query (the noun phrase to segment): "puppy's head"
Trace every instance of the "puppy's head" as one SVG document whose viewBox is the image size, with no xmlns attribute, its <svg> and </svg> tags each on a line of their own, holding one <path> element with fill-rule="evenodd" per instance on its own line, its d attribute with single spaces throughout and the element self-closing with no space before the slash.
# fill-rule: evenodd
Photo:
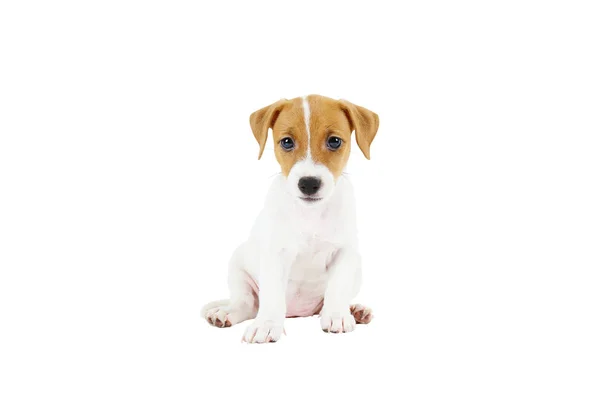
<svg viewBox="0 0 600 400">
<path fill-rule="evenodd" d="M 287 180 L 288 191 L 302 203 L 308 205 L 317 204 L 326 200 L 333 193 L 337 179 L 342 173 L 350 155 L 351 133 L 355 132 L 357 144 L 366 158 L 370 159 L 370 145 L 378 130 L 379 120 L 376 114 L 364 108 L 342 100 L 338 101 L 322 96 L 313 95 L 290 100 L 284 99 L 254 112 L 250 117 L 250 122 L 253 133 L 260 146 L 259 160 L 264 150 L 269 129 L 272 129 L 276 157 Z"/>
</svg>

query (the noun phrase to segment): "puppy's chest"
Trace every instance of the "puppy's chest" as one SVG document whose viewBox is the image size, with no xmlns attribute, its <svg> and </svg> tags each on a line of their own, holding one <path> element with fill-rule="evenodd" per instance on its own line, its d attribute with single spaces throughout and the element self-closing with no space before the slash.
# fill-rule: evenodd
<svg viewBox="0 0 600 400">
<path fill-rule="evenodd" d="M 290 272 L 290 277 L 291 281 L 302 282 L 313 282 L 320 286 L 320 282 L 325 281 L 328 266 L 335 255 L 338 249 L 342 247 L 344 239 L 343 232 L 343 227 L 337 213 L 328 213 L 328 214 L 314 215 L 306 214 L 296 219 L 292 225 L 294 247 L 296 251 L 296 257 Z"/>
<path fill-rule="evenodd" d="M 309 278 L 318 278 L 315 276 L 326 272 L 326 267 L 330 262 L 335 253 L 341 246 L 341 242 L 338 236 L 336 227 L 330 223 L 320 223 L 311 225 L 307 224 L 303 229 L 298 232 L 298 250 L 297 257 L 292 268 L 292 274 L 301 279 L 304 275 Z"/>
<path fill-rule="evenodd" d="M 311 235 L 305 238 L 303 246 L 291 268 L 286 294 L 287 312 L 287 316 L 309 316 L 317 313 L 322 303 L 323 298 L 327 285 L 327 268 L 335 254 L 338 248 L 328 241 L 324 241 L 317 235 Z"/>
<path fill-rule="evenodd" d="M 324 218 L 308 218 L 298 218 L 296 226 L 296 238 L 301 251 L 306 252 L 317 252 L 325 250 L 333 246 L 335 247 L 340 245 L 342 240 L 340 221 L 336 218 L 332 217 Z"/>
<path fill-rule="evenodd" d="M 291 268 L 286 294 L 288 316 L 309 316 L 319 312 L 327 285 L 327 269 L 339 249 L 344 245 L 344 226 L 336 215 L 331 215 L 312 218 L 308 216 L 298 219 L 294 225 L 294 232 L 297 252 L 297 256 Z"/>
</svg>

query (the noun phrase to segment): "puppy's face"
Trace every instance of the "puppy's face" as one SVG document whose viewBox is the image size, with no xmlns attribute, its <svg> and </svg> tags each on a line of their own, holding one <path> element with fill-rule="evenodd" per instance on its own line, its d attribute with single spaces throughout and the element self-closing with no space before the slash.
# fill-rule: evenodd
<svg viewBox="0 0 600 400">
<path fill-rule="evenodd" d="M 251 127 L 260 147 L 259 159 L 266 144 L 268 129 L 272 128 L 276 159 L 281 167 L 282 174 L 287 177 L 287 189 L 301 204 L 312 205 L 325 201 L 334 191 L 337 179 L 342 173 L 350 155 L 351 133 L 355 130 L 357 143 L 365 156 L 369 158 L 370 145 L 377 131 L 379 122 L 377 114 L 348 102 L 335 100 L 321 96 L 313 95 L 306 97 L 280 101 L 253 113 L 250 118 Z"/>
</svg>

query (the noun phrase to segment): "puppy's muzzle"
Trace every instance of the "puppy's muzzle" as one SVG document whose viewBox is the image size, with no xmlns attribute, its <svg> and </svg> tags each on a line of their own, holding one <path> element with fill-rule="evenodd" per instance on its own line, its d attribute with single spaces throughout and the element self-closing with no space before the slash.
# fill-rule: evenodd
<svg viewBox="0 0 600 400">
<path fill-rule="evenodd" d="M 302 177 L 298 182 L 298 188 L 304 195 L 311 196 L 317 193 L 320 188 L 322 183 L 321 179 L 314 177 Z"/>
</svg>

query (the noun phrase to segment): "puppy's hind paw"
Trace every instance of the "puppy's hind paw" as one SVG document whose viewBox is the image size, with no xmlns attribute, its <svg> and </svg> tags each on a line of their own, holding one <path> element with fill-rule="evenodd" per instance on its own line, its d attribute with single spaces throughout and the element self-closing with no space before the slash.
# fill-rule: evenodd
<svg viewBox="0 0 600 400">
<path fill-rule="evenodd" d="M 231 327 L 232 325 L 228 312 L 222 307 L 216 307 L 206 311 L 205 317 L 208 323 L 216 327 L 221 328 Z"/>
<path fill-rule="evenodd" d="M 353 316 L 357 324 L 367 324 L 372 321 L 373 315 L 372 310 L 369 308 L 360 304 L 355 304 L 350 306 L 350 312 Z"/>
</svg>

